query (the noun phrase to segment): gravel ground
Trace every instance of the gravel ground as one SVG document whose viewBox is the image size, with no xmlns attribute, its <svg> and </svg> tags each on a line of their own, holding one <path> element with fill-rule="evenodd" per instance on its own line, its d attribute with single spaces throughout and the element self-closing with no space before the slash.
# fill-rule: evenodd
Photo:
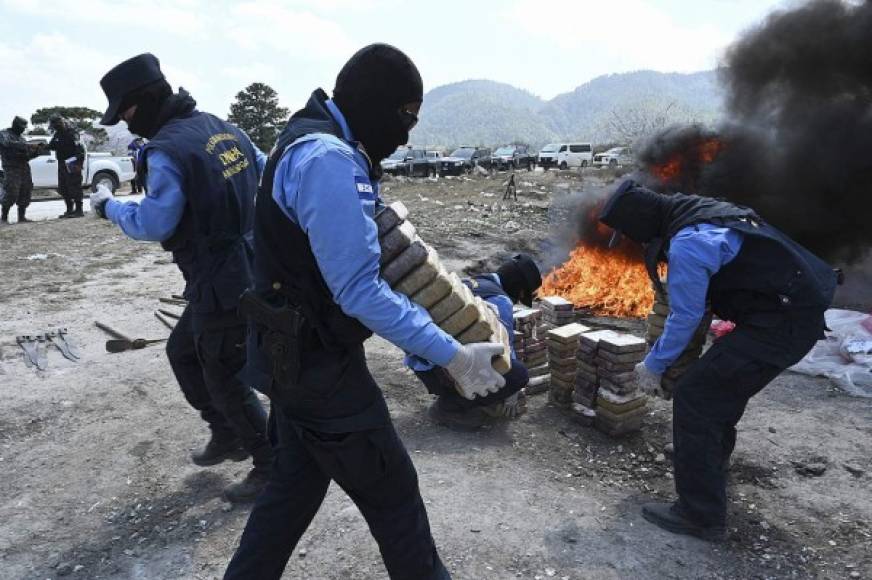
<svg viewBox="0 0 872 580">
<path fill-rule="evenodd" d="M 416 465 L 439 549 L 455 579 L 790 578 L 872 578 L 872 402 L 838 393 L 824 380 L 785 373 L 753 400 L 742 423 L 731 475 L 728 543 L 715 545 L 658 531 L 640 518 L 639 505 L 651 498 L 671 498 L 672 473 L 660 450 L 670 438 L 671 411 L 667 402 L 653 401 L 642 434 L 616 441 L 578 425 L 541 395 L 531 397 L 527 415 L 474 434 L 455 433 L 433 424 L 425 415 L 430 398 L 402 364 L 400 351 L 377 337 L 366 345 L 374 374 L 384 389 L 395 422 Z M 246 520 L 247 510 L 222 503 L 220 489 L 246 472 L 244 462 L 202 470 L 189 462 L 188 453 L 205 442 L 206 428 L 181 397 L 160 346 L 111 356 L 103 351 L 104 336 L 93 326 L 96 319 L 146 338 L 166 337 L 166 331 L 152 315 L 160 297 L 181 290 L 181 277 L 159 246 L 128 241 L 107 222 L 83 219 L 46 221 L 0 229 L 0 390 L 0 578 L 155 578 L 220 578 Z M 385 182 L 384 197 L 405 201 L 420 232 L 456 271 L 488 267 L 495 257 L 525 250 L 551 260 L 560 246 L 548 237 L 555 229 L 549 209 L 583 185 L 578 174 L 520 172 L 519 202 L 501 200 L 503 176 Z M 354 504 L 334 487 L 291 559 L 284 577 L 339 580 L 387 578 L 376 546 Z M 76 364 L 51 351 L 45 372 L 26 368 L 13 337 L 60 326 L 68 327 L 84 358 Z M 820 476 L 802 475 L 800 466 L 823 464 Z"/>
</svg>

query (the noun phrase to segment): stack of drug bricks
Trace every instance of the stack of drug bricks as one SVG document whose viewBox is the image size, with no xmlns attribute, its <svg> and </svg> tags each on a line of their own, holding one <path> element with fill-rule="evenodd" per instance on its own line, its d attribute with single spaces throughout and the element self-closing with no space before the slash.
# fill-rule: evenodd
<svg viewBox="0 0 872 580">
<path fill-rule="evenodd" d="M 548 363 L 548 354 L 545 341 L 542 334 L 538 332 L 538 325 L 541 319 L 541 312 L 537 309 L 526 308 L 513 313 L 515 331 L 514 332 L 514 348 L 516 357 L 524 364 L 528 371 L 529 381 L 525 389 L 526 394 L 537 394 L 547 391 L 550 379 L 550 369 Z"/>
<path fill-rule="evenodd" d="M 462 344 L 477 342 L 503 343 L 504 353 L 493 360 L 494 369 L 504 375 L 511 367 L 511 345 L 507 330 L 500 321 L 496 312 L 481 299 L 475 296 L 456 274 L 447 272 L 434 249 L 423 242 L 408 219 L 408 211 L 400 201 L 381 209 L 375 217 L 381 250 L 381 276 L 392 289 L 409 297 L 411 301 L 426 309 L 435 323 Z"/>
<path fill-rule="evenodd" d="M 550 401 L 556 404 L 567 407 L 571 405 L 576 378 L 577 364 L 576 358 L 579 344 L 579 338 L 584 332 L 589 332 L 590 328 L 577 323 L 572 323 L 549 330 L 546 336 L 550 370 Z"/>
<path fill-rule="evenodd" d="M 679 357 L 663 374 L 661 380 L 661 394 L 666 400 L 671 399 L 676 382 L 701 355 L 706 342 L 707 333 L 711 325 L 713 316 L 711 310 L 707 309 L 705 314 L 686 348 Z M 646 339 L 649 346 L 653 345 L 663 333 L 666 319 L 670 312 L 669 300 L 666 280 L 660 280 L 664 292 L 654 289 L 655 301 L 646 321 L 647 330 Z"/>
<path fill-rule="evenodd" d="M 554 296 L 540 298 L 540 306 L 542 313 L 542 329 L 546 332 L 554 328 L 566 325 L 575 321 L 574 307 L 572 303 L 560 297 Z"/>
<path fill-rule="evenodd" d="M 594 423 L 599 430 L 608 435 L 617 437 L 640 430 L 646 410 L 646 397 L 639 390 L 634 378 L 633 368 L 644 358 L 646 350 L 645 340 L 629 334 L 608 330 L 601 330 L 582 334 L 579 338 L 577 361 L 577 374 L 572 408 L 581 423 L 587 424 Z"/>
</svg>

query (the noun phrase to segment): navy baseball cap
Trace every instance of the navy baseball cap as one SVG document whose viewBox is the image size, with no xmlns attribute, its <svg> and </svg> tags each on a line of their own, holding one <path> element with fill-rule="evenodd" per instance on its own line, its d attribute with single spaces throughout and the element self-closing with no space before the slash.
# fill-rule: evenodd
<svg viewBox="0 0 872 580">
<path fill-rule="evenodd" d="M 144 53 L 127 60 L 117 65 L 104 75 L 100 82 L 102 88 L 109 102 L 108 107 L 100 121 L 100 125 L 116 125 L 119 121 L 119 114 L 124 98 L 136 90 L 158 81 L 166 79 L 160 69 L 159 61 L 152 53 Z"/>
</svg>

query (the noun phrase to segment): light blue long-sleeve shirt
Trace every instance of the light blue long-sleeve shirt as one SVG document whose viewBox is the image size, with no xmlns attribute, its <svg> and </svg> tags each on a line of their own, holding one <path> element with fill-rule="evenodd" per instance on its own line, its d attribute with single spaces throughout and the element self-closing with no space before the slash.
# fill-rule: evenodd
<svg viewBox="0 0 872 580">
<path fill-rule="evenodd" d="M 184 181 L 181 169 L 169 155 L 158 149 L 152 149 L 146 152 L 148 167 L 146 195 L 140 202 L 124 202 L 112 198 L 106 203 L 105 212 L 108 219 L 120 227 L 126 235 L 136 240 L 161 242 L 170 238 L 181 220 L 186 202 L 186 198 L 183 188 Z M 259 176 L 261 175 L 268 159 L 266 155 L 252 143 L 257 158 L 256 162 Z"/>
<path fill-rule="evenodd" d="M 495 295 L 484 299 L 489 303 L 494 305 L 497 309 L 500 321 L 508 332 L 508 337 L 514 337 L 514 331 L 513 303 L 509 297 L 505 295 Z M 425 359 L 415 355 L 407 354 L 404 361 L 407 367 L 414 371 L 425 372 L 433 369 L 436 365 Z M 485 275 L 489 277 L 502 287 L 502 283 L 497 273 Z M 512 346 L 510 355 L 512 360 L 518 360 L 513 347 Z"/>
<path fill-rule="evenodd" d="M 427 312 L 404 296 L 393 291 L 381 277 L 379 267 L 380 249 L 374 215 L 379 189 L 378 182 L 370 182 L 368 161 L 357 147 L 346 121 L 334 103 L 327 101 L 328 110 L 343 130 L 344 139 L 325 134 L 308 134 L 288 146 L 276 168 L 273 197 L 286 216 L 301 227 L 308 237 L 312 251 L 333 298 L 345 314 L 357 319 L 371 330 L 404 350 L 445 366 L 453 358 L 460 346 L 458 342 L 435 325 Z"/>
<path fill-rule="evenodd" d="M 668 255 L 668 287 L 670 310 L 662 335 L 655 343 L 644 361 L 647 369 L 656 374 L 661 374 L 678 359 L 691 340 L 705 312 L 706 300 L 710 278 L 737 255 L 742 246 L 743 236 L 738 231 L 709 224 L 699 224 L 680 229 L 671 240 Z"/>
</svg>

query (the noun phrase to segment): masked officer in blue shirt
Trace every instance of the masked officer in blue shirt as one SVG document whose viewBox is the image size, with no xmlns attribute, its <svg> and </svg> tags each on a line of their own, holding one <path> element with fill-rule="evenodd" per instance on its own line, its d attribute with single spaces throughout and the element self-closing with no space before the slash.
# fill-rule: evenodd
<svg viewBox="0 0 872 580">
<path fill-rule="evenodd" d="M 272 431 L 277 456 L 272 478 L 255 504 L 225 579 L 279 579 L 297 542 L 320 507 L 331 480 L 337 483 L 359 507 L 379 547 L 390 579 L 423 580 L 450 578 L 436 550 L 413 464 L 394 429 L 382 393 L 367 368 L 363 343 L 374 331 L 406 351 L 445 367 L 468 399 L 501 389 L 505 381 L 492 367 L 491 358 L 504 350 L 501 344 L 461 345 L 434 324 L 427 312 L 390 288 L 380 276 L 377 228 L 373 218 L 379 199 L 380 162 L 407 141 L 423 98 L 423 84 L 417 68 L 403 52 L 384 44 L 364 47 L 350 59 L 338 74 L 332 100 L 318 88 L 303 109 L 295 113 L 281 134 L 266 169 L 256 206 L 255 237 L 255 291 L 245 295 L 242 306 L 258 328 L 258 349 L 269 366 Z"/>
<path fill-rule="evenodd" d="M 438 397 L 430 408 L 430 415 L 437 422 L 450 428 L 465 431 L 476 430 L 498 419 L 518 417 L 524 410 L 524 396 L 519 391 L 527 385 L 529 377 L 526 367 L 517 358 L 513 349 L 511 355 L 511 369 L 504 377 L 507 384 L 497 392 L 470 400 L 460 395 L 451 376 L 445 369 L 415 355 L 407 355 L 404 362 L 424 384 L 428 391 Z M 541 285 L 541 274 L 533 258 L 524 254 L 518 254 L 501 264 L 496 272 L 476 276 L 463 280 L 475 296 L 480 297 L 494 307 L 509 336 L 514 334 L 513 304 L 520 302 L 528 307 L 532 306 L 533 295 Z"/>
<path fill-rule="evenodd" d="M 654 503 L 643 506 L 644 518 L 671 532 L 717 541 L 725 537 L 726 505 L 726 466 L 736 443 L 736 427 L 750 398 L 787 368 L 800 360 L 825 333 L 824 313 L 833 299 L 837 276 L 830 266 L 762 219 L 753 210 L 714 199 L 682 194 L 662 195 L 627 180 L 606 203 L 599 220 L 634 241 L 645 245 L 646 266 L 655 286 L 661 287 L 656 265 L 667 261 L 670 311 L 661 336 L 635 372 L 641 387 L 650 392 L 659 386 L 661 374 L 680 356 L 697 328 L 709 301 L 716 316 L 736 323 L 735 331 L 718 340 L 677 382 L 674 392 L 673 430 L 675 482 L 678 500 L 672 504 Z"/>
<path fill-rule="evenodd" d="M 101 188 L 90 197 L 93 212 L 116 223 L 128 236 L 138 240 L 158 241 L 171 253 L 186 282 L 184 296 L 189 303 L 166 344 L 168 358 L 185 397 L 210 426 L 211 438 L 203 450 L 192 455 L 193 463 L 203 466 L 252 457 L 254 466 L 244 480 L 226 487 L 225 496 L 232 502 L 252 501 L 268 479 L 273 455 L 266 434 L 266 415 L 255 393 L 237 378 L 245 363 L 246 322 L 237 313 L 239 297 L 251 283 L 251 264 L 253 245 L 254 197 L 266 158 L 238 128 L 195 108 L 195 100 L 182 88 L 174 95 L 152 54 L 142 54 L 119 64 L 100 80 L 110 104 L 100 124 L 113 125 L 124 119 L 131 132 L 150 140 L 141 152 L 137 169 L 140 182 L 147 185 L 147 195 L 140 203 L 116 201 L 108 190 Z"/>
</svg>

